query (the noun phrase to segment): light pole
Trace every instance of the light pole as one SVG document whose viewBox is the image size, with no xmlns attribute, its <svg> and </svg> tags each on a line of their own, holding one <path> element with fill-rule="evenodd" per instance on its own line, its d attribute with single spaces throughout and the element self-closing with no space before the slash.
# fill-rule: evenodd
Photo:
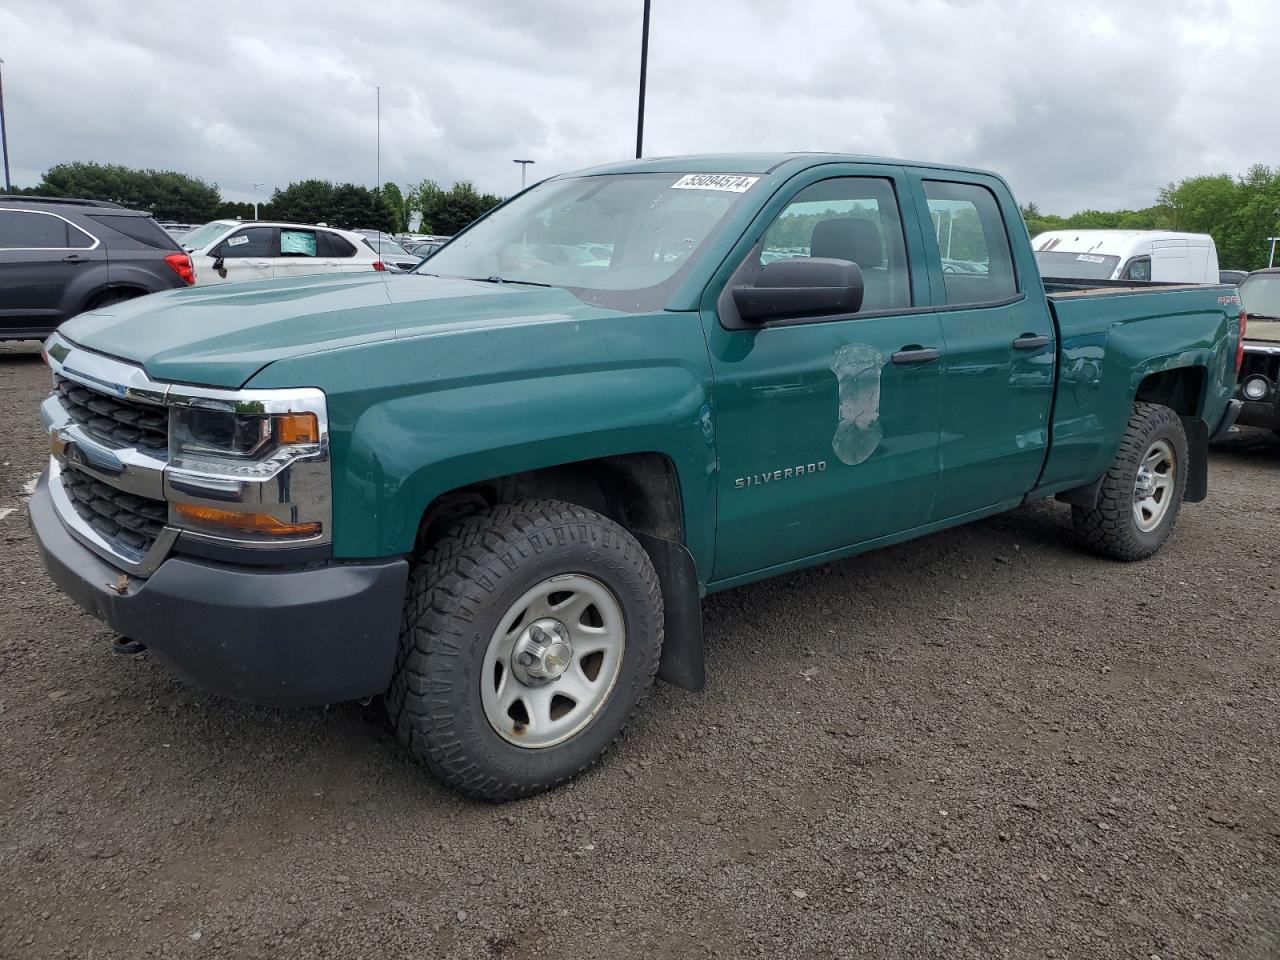
<svg viewBox="0 0 1280 960">
<path fill-rule="evenodd" d="M 645 100 L 647 76 L 647 62 L 650 14 L 650 0 L 644 0 L 643 13 L 642 37 L 638 107 L 636 149 L 636 158 L 640 160 L 642 153 Z"/>
<path fill-rule="evenodd" d="M 259 212 L 258 208 L 259 202 L 256 197 L 258 190 L 265 184 L 261 183 L 253 183 L 251 186 L 255 193 L 255 200 L 253 201 L 254 213 L 254 219 L 256 222 L 259 218 Z"/>
<path fill-rule="evenodd" d="M 2 67 L 5 61 L 0 57 L 0 150 L 3 154 L 5 193 L 12 192 L 7 142 L 7 131 L 5 121 L 2 72 Z"/>
<path fill-rule="evenodd" d="M 536 163 L 536 161 L 527 159 L 521 160 L 513 160 L 514 163 L 521 165 L 521 191 L 525 189 L 527 181 L 527 177 L 526 177 L 528 165 Z"/>
</svg>

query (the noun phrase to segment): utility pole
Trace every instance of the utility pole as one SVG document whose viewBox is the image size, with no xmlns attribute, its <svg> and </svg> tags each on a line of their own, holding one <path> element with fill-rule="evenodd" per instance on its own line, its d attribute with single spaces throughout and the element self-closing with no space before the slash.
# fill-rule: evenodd
<svg viewBox="0 0 1280 960">
<path fill-rule="evenodd" d="M 644 0 L 639 88 L 636 149 L 636 158 L 640 159 L 642 154 L 645 101 L 647 74 L 647 65 L 650 12 L 650 0 Z"/>
<path fill-rule="evenodd" d="M 5 61 L 0 57 L 0 148 L 3 154 L 5 193 L 12 193 L 10 173 L 5 116 L 3 90 L 2 67 Z"/>
<path fill-rule="evenodd" d="M 521 165 L 521 191 L 525 189 L 527 181 L 526 176 L 527 166 L 536 162 L 536 161 L 527 159 L 523 160 L 516 159 L 518 160 L 513 160 L 514 163 Z"/>
</svg>

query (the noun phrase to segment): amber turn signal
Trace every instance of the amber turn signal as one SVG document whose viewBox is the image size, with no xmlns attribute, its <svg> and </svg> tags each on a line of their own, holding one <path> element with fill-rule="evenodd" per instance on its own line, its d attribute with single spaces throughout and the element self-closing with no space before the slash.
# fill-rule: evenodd
<svg viewBox="0 0 1280 960">
<path fill-rule="evenodd" d="M 274 420 L 278 441 L 284 445 L 317 443 L 319 439 L 318 419 L 314 413 L 291 413 L 275 416 Z"/>
<path fill-rule="evenodd" d="M 321 524 L 317 522 L 288 524 L 266 514 L 230 511 L 217 508 L 184 503 L 174 504 L 175 512 L 184 518 L 208 525 L 219 526 L 241 531 L 269 536 L 290 537 L 314 535 L 321 532 Z"/>
</svg>

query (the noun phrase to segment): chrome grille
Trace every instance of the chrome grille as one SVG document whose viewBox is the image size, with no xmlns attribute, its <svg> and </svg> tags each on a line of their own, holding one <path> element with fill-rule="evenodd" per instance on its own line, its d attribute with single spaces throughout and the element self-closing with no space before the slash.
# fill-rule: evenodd
<svg viewBox="0 0 1280 960">
<path fill-rule="evenodd" d="M 167 412 L 165 408 L 132 400 L 126 400 L 93 390 L 63 376 L 55 376 L 55 392 L 70 418 L 85 430 L 117 447 L 138 447 L 154 450 L 167 449 Z"/>
<path fill-rule="evenodd" d="M 61 481 L 76 513 L 105 537 L 143 555 L 151 548 L 167 520 L 167 505 L 165 501 L 152 499 L 123 492 L 77 469 L 71 468 L 62 470 Z"/>
</svg>

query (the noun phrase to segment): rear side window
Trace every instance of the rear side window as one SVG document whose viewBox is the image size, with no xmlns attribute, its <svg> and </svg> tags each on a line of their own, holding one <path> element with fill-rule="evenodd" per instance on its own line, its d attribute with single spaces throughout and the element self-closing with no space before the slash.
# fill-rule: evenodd
<svg viewBox="0 0 1280 960">
<path fill-rule="evenodd" d="M 215 255 L 228 258 L 275 257 L 274 228 L 268 227 L 248 227 L 237 232 L 219 245 Z"/>
<path fill-rule="evenodd" d="M 61 217 L 43 213 L 11 210 L 0 210 L 0 249 L 66 249 L 70 247 L 86 248 L 92 246 L 94 241 L 82 231 L 73 228 Z"/>
<path fill-rule="evenodd" d="M 947 305 L 973 305 L 1006 300 L 1018 292 L 1007 228 L 995 197 L 988 189 L 979 185 L 925 180 L 923 185 L 940 255 Z"/>
<path fill-rule="evenodd" d="M 319 231 L 318 235 L 320 243 L 320 256 L 344 258 L 353 257 L 357 251 L 355 246 L 349 242 L 342 236 L 324 231 Z"/>
<path fill-rule="evenodd" d="M 318 256 L 317 236 L 315 231 L 286 229 L 281 229 L 280 240 L 280 256 L 285 257 L 314 257 Z"/>
<path fill-rule="evenodd" d="M 135 248 L 147 248 L 169 250 L 179 250 L 180 248 L 170 235 L 149 216 L 124 216 L 116 214 L 94 214 L 86 214 L 87 218 L 110 229 L 135 243 L 126 245 Z"/>
<path fill-rule="evenodd" d="M 833 258 L 855 262 L 862 270 L 864 285 L 863 312 L 910 307 L 911 299 L 904 235 L 891 180 L 869 177 L 843 177 L 820 181 L 801 190 L 766 231 L 759 249 L 759 258 L 762 265 L 776 260 L 801 257 Z"/>
</svg>

